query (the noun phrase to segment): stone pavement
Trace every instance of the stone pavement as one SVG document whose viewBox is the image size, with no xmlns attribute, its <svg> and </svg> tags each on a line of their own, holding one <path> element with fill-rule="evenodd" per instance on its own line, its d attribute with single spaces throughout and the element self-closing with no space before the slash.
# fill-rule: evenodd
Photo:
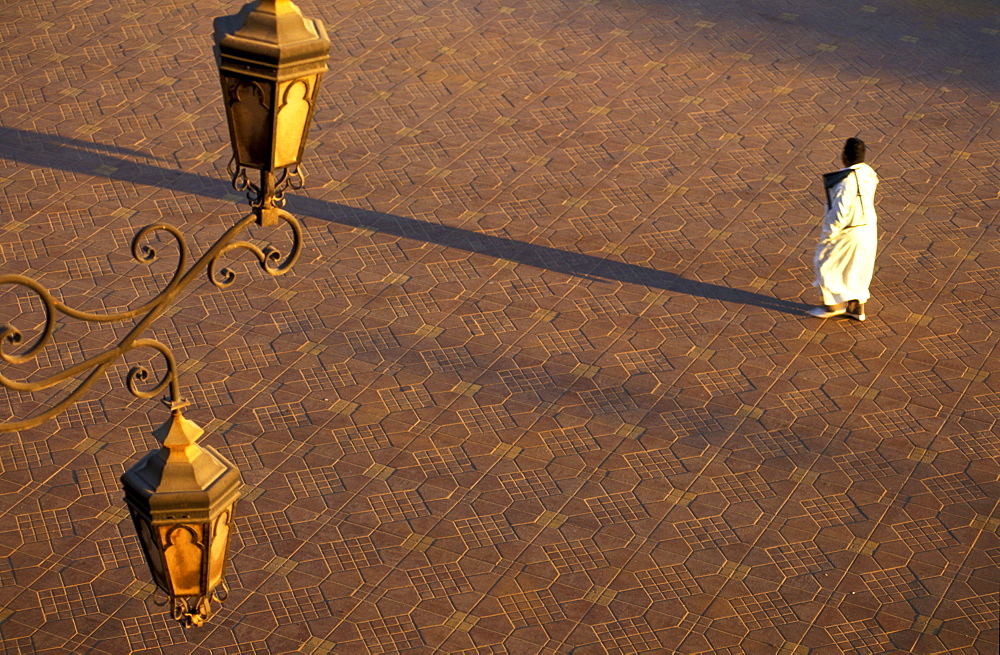
<svg viewBox="0 0 1000 655">
<path fill-rule="evenodd" d="M 39 428 L 0 436 L 0 638 L 4 652 L 411 653 L 996 653 L 1000 637 L 1000 525 L 997 409 L 1000 405 L 998 196 L 1000 11 L 989 0 L 798 0 L 370 0 L 300 1 L 304 13 L 326 21 L 334 49 L 307 160 L 309 186 L 288 202 L 307 227 L 308 251 L 292 275 L 272 281 L 237 258 L 240 282 L 227 293 L 201 283 L 151 333 L 173 347 L 206 440 L 240 465 L 247 484 L 237 520 L 227 603 L 206 627 L 183 631 L 158 606 L 118 489 L 118 475 L 154 444 L 149 432 L 167 416 L 156 402 L 135 400 L 123 388 L 124 363 L 74 408 Z M 137 227 L 160 220 L 179 226 L 198 254 L 244 211 L 224 172 L 229 150 L 210 45 L 211 18 L 237 11 L 240 1 L 43 0 L 5 4 L 0 21 L 0 269 L 36 276 L 70 305 L 96 311 L 120 310 L 154 294 L 175 260 L 168 242 L 152 271 L 131 261 L 127 245 Z M 880 177 L 881 250 L 868 323 L 806 319 L 823 172 L 833 169 L 844 137 L 866 138 Z M 62 369 L 112 343 L 111 329 L 67 324 L 37 364 L 40 372 Z M 7 291 L 3 321 L 30 327 L 40 316 L 38 305 Z M 4 394 L 0 414 L 24 417 L 35 401 Z"/>
</svg>

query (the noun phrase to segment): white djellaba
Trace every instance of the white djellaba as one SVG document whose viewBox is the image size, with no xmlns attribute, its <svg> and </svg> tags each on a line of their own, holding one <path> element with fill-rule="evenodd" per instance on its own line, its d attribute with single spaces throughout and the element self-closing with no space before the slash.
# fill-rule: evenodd
<svg viewBox="0 0 1000 655">
<path fill-rule="evenodd" d="M 869 288 L 873 273 L 877 243 L 877 219 L 874 203 L 875 191 L 879 180 L 874 170 L 867 163 L 858 163 L 841 170 L 842 179 L 828 189 L 829 203 L 822 222 L 821 234 L 814 256 L 816 279 L 813 284 L 821 291 L 823 304 L 830 306 L 854 300 L 864 304 L 870 297 Z"/>
</svg>

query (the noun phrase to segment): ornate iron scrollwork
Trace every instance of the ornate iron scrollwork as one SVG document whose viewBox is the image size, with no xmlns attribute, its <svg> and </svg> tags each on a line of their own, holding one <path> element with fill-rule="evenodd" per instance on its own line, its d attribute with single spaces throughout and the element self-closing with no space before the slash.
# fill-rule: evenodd
<svg viewBox="0 0 1000 655">
<path fill-rule="evenodd" d="M 305 169 L 301 163 L 290 167 L 280 169 L 273 174 L 273 188 L 269 190 L 252 181 L 248 175 L 248 168 L 238 165 L 234 155 L 227 165 L 227 171 L 230 176 L 233 188 L 237 191 L 245 193 L 249 203 L 256 211 L 266 207 L 283 207 L 286 201 L 284 194 L 287 189 L 298 190 L 304 188 L 306 175 Z"/>
<path fill-rule="evenodd" d="M 174 597 L 172 605 L 172 617 L 180 622 L 186 627 L 200 627 L 212 613 L 212 603 L 224 603 L 228 597 L 228 589 L 224 583 L 207 595 L 196 598 Z"/>
<path fill-rule="evenodd" d="M 27 289 L 40 299 L 45 314 L 40 336 L 22 353 L 10 353 L 10 346 L 20 345 L 24 339 L 23 331 L 12 324 L 0 328 L 0 359 L 13 366 L 21 366 L 32 362 L 52 341 L 59 315 L 89 323 L 112 323 L 138 319 L 131 329 L 115 346 L 43 379 L 34 381 L 17 381 L 0 372 L 0 386 L 16 392 L 30 393 L 51 388 L 65 381 L 86 375 L 69 393 L 54 405 L 33 416 L 0 423 L 0 432 L 11 432 L 34 427 L 54 417 L 76 402 L 118 359 L 133 350 L 143 348 L 152 349 L 163 358 L 166 369 L 151 388 L 144 388 L 152 373 L 144 366 L 133 367 L 125 377 L 125 386 L 136 398 L 149 399 L 169 389 L 166 401 L 173 410 L 188 404 L 181 396 L 176 361 L 169 347 L 159 341 L 140 336 L 168 308 L 182 290 L 206 269 L 212 285 L 224 290 L 234 283 L 237 274 L 229 267 L 219 267 L 221 258 L 232 251 L 243 250 L 252 253 L 263 271 L 271 276 L 283 275 L 291 270 L 301 253 L 302 229 L 297 219 L 285 210 L 277 209 L 277 218 L 291 229 L 292 245 L 287 255 L 270 244 L 264 247 L 236 238 L 258 218 L 257 213 L 248 214 L 223 234 L 195 263 L 188 268 L 189 250 L 183 234 L 174 226 L 158 223 L 141 228 L 132 240 L 131 253 L 136 261 L 147 266 L 158 260 L 158 254 L 149 242 L 155 234 L 167 234 L 175 242 L 178 258 L 176 268 L 165 286 L 149 302 L 123 312 L 103 314 L 78 310 L 58 301 L 50 291 L 34 279 L 18 274 L 0 275 L 0 287 L 8 285 Z"/>
</svg>

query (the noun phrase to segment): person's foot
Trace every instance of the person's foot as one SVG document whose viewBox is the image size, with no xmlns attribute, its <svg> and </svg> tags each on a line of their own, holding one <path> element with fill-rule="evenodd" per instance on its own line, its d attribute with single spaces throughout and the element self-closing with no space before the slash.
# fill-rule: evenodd
<svg viewBox="0 0 1000 655">
<path fill-rule="evenodd" d="M 823 306 L 815 307 L 808 310 L 806 313 L 810 316 L 817 318 L 825 319 L 845 314 L 847 311 L 846 307 L 842 306 L 829 306 L 825 305 Z"/>
<path fill-rule="evenodd" d="M 864 304 L 856 300 L 851 300 L 847 305 L 845 315 L 856 320 L 861 321 L 866 320 L 866 317 L 864 308 Z"/>
</svg>

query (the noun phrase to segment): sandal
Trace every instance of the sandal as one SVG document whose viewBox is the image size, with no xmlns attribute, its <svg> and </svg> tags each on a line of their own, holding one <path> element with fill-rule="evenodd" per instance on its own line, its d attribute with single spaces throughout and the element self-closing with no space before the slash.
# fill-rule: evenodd
<svg viewBox="0 0 1000 655">
<path fill-rule="evenodd" d="M 830 309 L 829 306 L 820 306 L 809 309 L 806 313 L 810 316 L 817 318 L 825 319 L 846 314 L 847 312 L 846 306 L 838 309 Z"/>
<path fill-rule="evenodd" d="M 864 303 L 861 303 L 855 300 L 851 300 L 846 307 L 845 315 L 859 321 L 866 321 L 866 316 L 864 310 Z"/>
</svg>

